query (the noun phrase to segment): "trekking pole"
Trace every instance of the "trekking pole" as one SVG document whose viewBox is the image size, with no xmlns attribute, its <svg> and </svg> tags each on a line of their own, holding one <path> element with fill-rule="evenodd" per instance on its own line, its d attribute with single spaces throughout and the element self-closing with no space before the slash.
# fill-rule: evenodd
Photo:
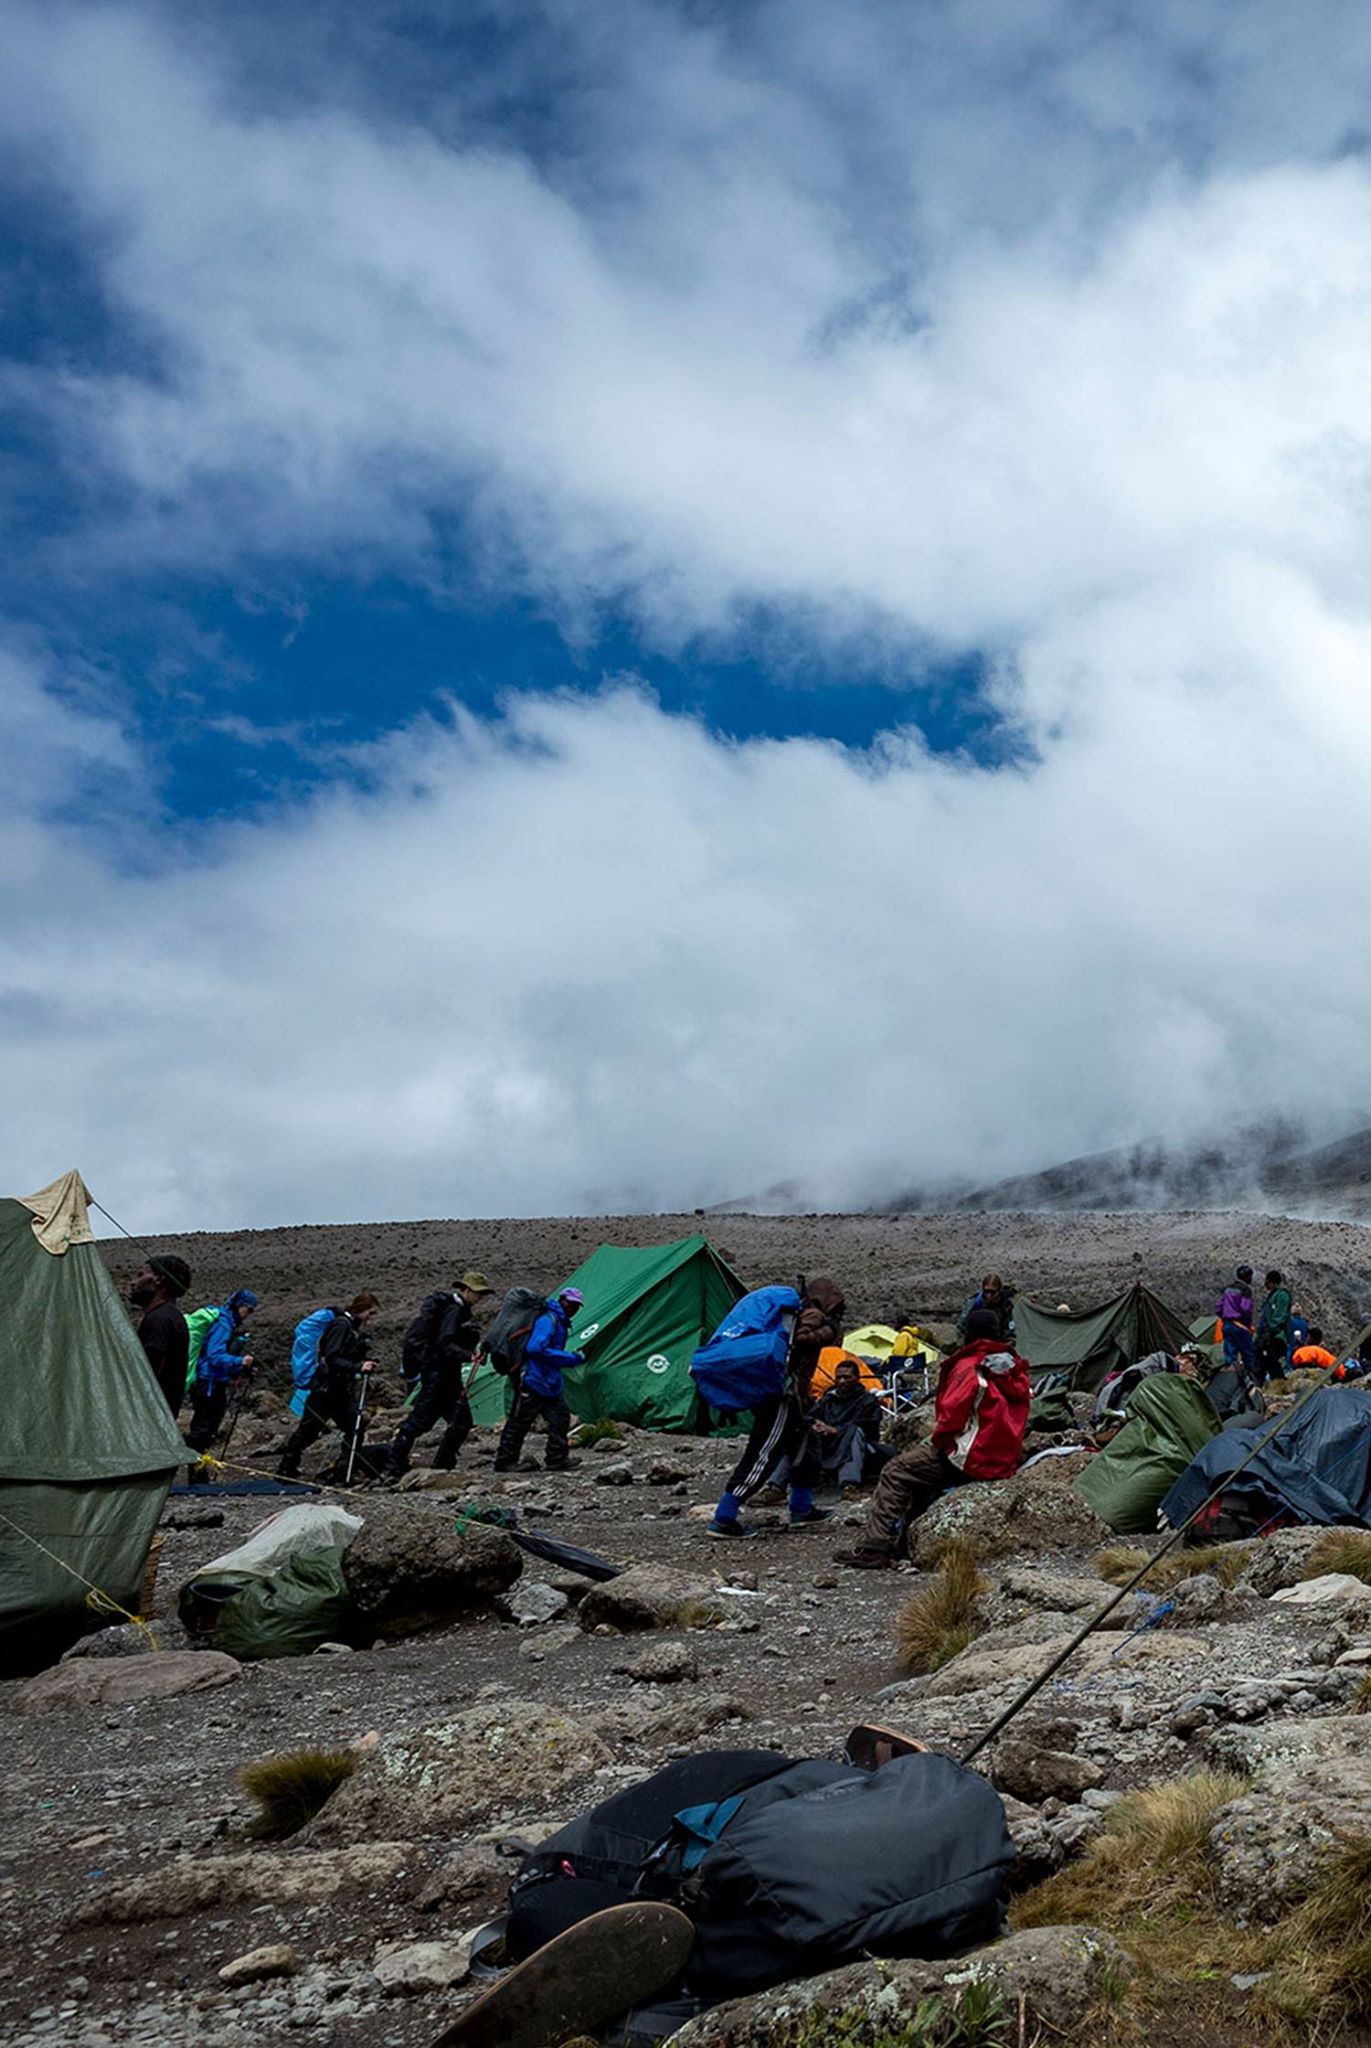
<svg viewBox="0 0 1371 2048">
<path fill-rule="evenodd" d="M 958 1759 L 964 1766 L 988 1746 L 1070 1659 L 1081 1645 L 1141 1582 L 1160 1560 L 1180 1542 L 1198 1518 L 1230 1487 L 1234 1479 L 1286 1428 L 1323 1387 L 1315 1386 L 1250 1449 L 1241 1462 L 1223 1475 L 1205 1499 L 1109 1600 L 1080 1627 L 1067 1644 L 990 1724 Z"/>
<path fill-rule="evenodd" d="M 241 1376 L 235 1388 L 230 1408 L 228 1427 L 219 1456 L 221 1460 L 226 1458 L 233 1439 L 246 1387 L 247 1374 Z"/>
<path fill-rule="evenodd" d="M 360 1389 L 345 1473 L 344 1484 L 351 1487 L 365 1423 L 367 1392 L 371 1375 L 375 1370 L 374 1361 L 367 1360 L 360 1367 Z"/>
</svg>

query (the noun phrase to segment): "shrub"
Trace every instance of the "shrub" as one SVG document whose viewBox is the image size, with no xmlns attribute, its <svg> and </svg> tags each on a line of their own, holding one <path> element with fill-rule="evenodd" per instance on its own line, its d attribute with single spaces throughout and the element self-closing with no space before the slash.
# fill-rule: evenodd
<svg viewBox="0 0 1371 2048">
<path fill-rule="evenodd" d="M 1371 1585 L 1371 1532 L 1347 1528 L 1331 1528 L 1311 1550 L 1302 1575 L 1306 1580 L 1333 1573 L 1345 1574 Z"/>
<path fill-rule="evenodd" d="M 602 1441 L 623 1442 L 623 1432 L 615 1421 L 609 1418 L 601 1418 L 597 1420 L 583 1422 L 577 1430 L 574 1441 L 578 1448 L 588 1448 Z"/>
<path fill-rule="evenodd" d="M 928 1673 L 940 1668 L 971 1643 L 981 1631 L 975 1615 L 976 1600 L 987 1591 L 973 1547 L 953 1541 L 944 1551 L 932 1582 L 910 1598 L 900 1610 L 896 1623 L 897 1662 L 902 1673 Z"/>
<path fill-rule="evenodd" d="M 298 1831 L 320 1811 L 337 1787 L 351 1775 L 358 1761 L 356 1752 L 307 1749 L 272 1757 L 244 1766 L 238 1774 L 240 1784 L 257 1801 L 260 1811 L 248 1831 L 258 1839 L 282 1839 Z"/>
</svg>

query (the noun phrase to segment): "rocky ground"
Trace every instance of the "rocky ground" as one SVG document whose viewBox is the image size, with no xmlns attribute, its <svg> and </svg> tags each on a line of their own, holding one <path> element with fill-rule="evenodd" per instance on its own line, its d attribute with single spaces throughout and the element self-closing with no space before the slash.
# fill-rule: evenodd
<svg viewBox="0 0 1371 2048">
<path fill-rule="evenodd" d="M 169 1501 L 154 1596 L 167 1647 L 155 1655 L 72 1657 L 50 1674 L 0 1687 L 8 1761 L 0 1836 L 0 1904 L 10 1936 L 0 1967 L 0 2034 L 18 2048 L 158 2042 L 236 2048 L 298 2041 L 403 2048 L 430 2040 L 469 1994 L 463 1938 L 499 1907 L 523 1841 L 690 1747 L 765 1744 L 803 1755 L 837 1752 L 850 1725 L 875 1717 L 960 1755 L 1108 1591 L 1096 1570 L 1107 1533 L 1069 1489 L 1079 1456 L 1047 1461 L 1009 1482 L 941 1502 L 924 1524 L 912 1563 L 891 1574 L 841 1572 L 831 1562 L 856 1508 L 804 1533 L 778 1526 L 723 1552 L 699 1519 L 730 1461 L 729 1445 L 631 1432 L 582 1450 L 572 1474 L 492 1475 L 493 1438 L 481 1432 L 440 1485 L 359 1493 L 376 1587 L 450 1565 L 448 1608 L 425 1633 L 286 1661 L 241 1665 L 176 1647 L 176 1592 L 192 1571 L 242 1538 L 272 1500 Z M 1346 1584 L 1312 1603 L 1275 1597 L 1302 1582 L 1312 1537 L 1280 1531 L 1255 1549 L 1231 1589 L 1206 1572 L 1162 1599 L 1134 1594 L 979 1763 L 1006 1792 L 1022 1888 L 1080 1855 L 1133 1788 L 1216 1767 L 1245 1778 L 1213 1830 L 1215 1908 L 1237 1927 L 1281 1913 L 1343 1834 L 1371 1836 L 1371 1722 L 1350 1712 L 1371 1655 L 1371 1589 Z M 977 1268 L 995 1264 L 1058 1298 L 1087 1298 L 1126 1277 L 1134 1254 L 1185 1310 L 1240 1251 L 1294 1266 L 1308 1295 L 1359 1302 L 1361 1233 L 1245 1218 L 1101 1219 L 972 1218 L 930 1229 L 929 1220 L 728 1218 L 711 1226 L 751 1281 L 808 1268 L 837 1273 L 858 1316 L 904 1305 L 950 1310 Z M 500 1279 L 564 1275 L 608 1226 L 546 1223 L 258 1233 L 186 1246 L 210 1294 L 237 1279 L 296 1309 L 367 1283 L 408 1299 L 471 1258 Z M 1108 1941 L 1034 1927 L 991 1956 L 1026 2040 L 1059 2038 L 1128 1976 Z M 894 1652 L 899 1610 L 931 1578 L 940 1540 L 971 1535 L 984 1559 L 972 1644 L 928 1676 L 902 1676 Z M 286 1750 L 361 1745 L 358 1770 L 290 1842 L 254 1842 L 240 1767 Z M 455 1538 L 453 1504 L 475 1498 L 516 1508 L 522 1522 L 610 1557 L 632 1575 L 596 1591 L 491 1537 Z M 1251 1986 L 1205 1970 L 1206 2020 L 1185 2031 L 1187 1985 L 1153 2039 L 1248 2042 Z M 740 2048 L 783 2037 L 773 2001 L 694 2024 L 696 2048 Z M 240 1425 L 234 1455 L 265 1464 L 287 1425 L 276 1397 L 264 1390 Z M 908 1968 L 897 1984 L 911 2014 L 937 1977 Z M 872 1985 L 845 1982 L 796 1995 L 862 2004 Z M 652 1219 L 635 1237 L 674 1236 L 695 1219 Z"/>
</svg>

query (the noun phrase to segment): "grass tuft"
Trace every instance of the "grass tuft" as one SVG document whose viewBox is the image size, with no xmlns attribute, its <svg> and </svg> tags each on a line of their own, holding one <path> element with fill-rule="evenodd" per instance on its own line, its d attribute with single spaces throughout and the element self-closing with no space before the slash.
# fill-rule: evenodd
<svg viewBox="0 0 1371 2048">
<path fill-rule="evenodd" d="M 1227 1587 L 1234 1585 L 1248 1561 L 1248 1545 L 1232 1543 L 1176 1549 L 1159 1560 L 1141 1582 L 1142 1588 L 1155 1593 L 1165 1592 L 1186 1578 L 1203 1573 L 1213 1574 Z M 1098 1553 L 1096 1565 L 1099 1576 L 1115 1586 L 1125 1585 L 1147 1561 L 1147 1552 L 1134 1547 L 1119 1545 L 1105 1548 Z"/>
<path fill-rule="evenodd" d="M 770 2048 L 1006 2048 L 1024 2035 L 1012 2022 L 1001 1990 L 987 1979 L 973 1976 L 953 1994 L 937 1993 L 922 1998 L 908 2016 L 891 2016 L 870 2007 L 834 2011 L 821 2007 L 789 2018 L 767 2020 L 765 2038 Z"/>
<path fill-rule="evenodd" d="M 975 1616 L 976 1601 L 989 1589 L 980 1572 L 976 1551 L 968 1545 L 952 1543 L 943 1551 L 937 1572 L 930 1584 L 907 1600 L 896 1619 L 896 1648 L 899 1669 L 906 1674 L 935 1672 L 973 1642 L 981 1631 Z"/>
<path fill-rule="evenodd" d="M 1079 1860 L 1023 1895 L 1012 1915 L 1017 1926 L 1043 1926 L 1075 1921 L 1093 1922 L 1128 1939 L 1151 1933 L 1158 1940 L 1174 1917 L 1187 1924 L 1196 1913 L 1214 1917 L 1208 1837 L 1219 1810 L 1246 1790 L 1246 1780 L 1228 1773 L 1198 1773 L 1146 1788 L 1120 1801 L 1110 1812 L 1104 1827 Z"/>
<path fill-rule="evenodd" d="M 582 1422 L 575 1435 L 574 1441 L 577 1448 L 588 1448 L 602 1441 L 621 1442 L 625 1440 L 623 1431 L 612 1418 L 601 1418 L 597 1420 Z"/>
<path fill-rule="evenodd" d="M 717 1626 L 727 1618 L 726 1610 L 721 1606 L 704 1599 L 687 1599 L 680 1603 L 671 1617 L 673 1625 L 686 1629 L 703 1629 Z"/>
<path fill-rule="evenodd" d="M 240 1784 L 257 1801 L 260 1811 L 248 1830 L 255 1838 L 275 1840 L 294 1834 L 321 1810 L 331 1795 L 353 1773 L 358 1760 L 356 1752 L 307 1749 L 267 1758 L 243 1767 L 238 1774 Z"/>
<path fill-rule="evenodd" d="M 1371 1840 L 1350 1838 L 1341 1843 L 1309 1896 L 1280 1923 L 1281 1939 L 1269 1980 L 1261 1987 L 1260 2004 L 1285 2020 L 1294 2020 L 1320 2034 L 1332 2034 L 1351 2022 L 1371 2019 Z"/>
<path fill-rule="evenodd" d="M 1371 1585 L 1371 1532 L 1347 1528 L 1331 1528 L 1311 1550 L 1301 1577 L 1307 1580 L 1328 1574 L 1342 1573 Z"/>
<path fill-rule="evenodd" d="M 1345 1709 L 1347 1713 L 1354 1715 L 1363 1715 L 1371 1713 L 1371 1670 L 1361 1678 L 1357 1687 L 1350 1697 Z"/>
</svg>

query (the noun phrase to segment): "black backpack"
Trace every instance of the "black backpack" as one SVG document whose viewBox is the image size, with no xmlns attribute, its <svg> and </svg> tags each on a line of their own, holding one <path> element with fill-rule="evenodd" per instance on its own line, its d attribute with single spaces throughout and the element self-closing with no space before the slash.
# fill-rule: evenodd
<svg viewBox="0 0 1371 2048">
<path fill-rule="evenodd" d="M 402 1343 L 401 1372 L 403 1379 L 412 1380 L 420 1377 L 429 1362 L 434 1342 L 446 1310 L 452 1306 L 454 1297 L 452 1290 L 438 1290 L 425 1297 L 417 1313 L 406 1328 Z"/>
<path fill-rule="evenodd" d="M 514 1376 L 521 1369 L 528 1340 L 535 1322 L 547 1305 L 545 1298 L 535 1290 L 518 1286 L 508 1289 L 483 1340 L 484 1353 L 494 1370 L 504 1376 Z"/>
<path fill-rule="evenodd" d="M 823 1760 L 795 1762 L 768 1750 L 704 1752 L 667 1767 L 560 1830 L 523 1861 L 512 1888 L 507 1946 L 520 1959 L 589 1911 L 636 1896 L 665 1900 L 687 1911 L 697 1930 L 683 1988 L 708 2002 L 749 1994 L 794 1977 L 831 1969 L 865 1954 L 940 1958 L 996 1935 L 1003 1922 L 1013 1855 L 1001 1800 L 988 1781 L 944 1756 L 922 1752 L 897 1758 L 874 1772 Z"/>
</svg>

